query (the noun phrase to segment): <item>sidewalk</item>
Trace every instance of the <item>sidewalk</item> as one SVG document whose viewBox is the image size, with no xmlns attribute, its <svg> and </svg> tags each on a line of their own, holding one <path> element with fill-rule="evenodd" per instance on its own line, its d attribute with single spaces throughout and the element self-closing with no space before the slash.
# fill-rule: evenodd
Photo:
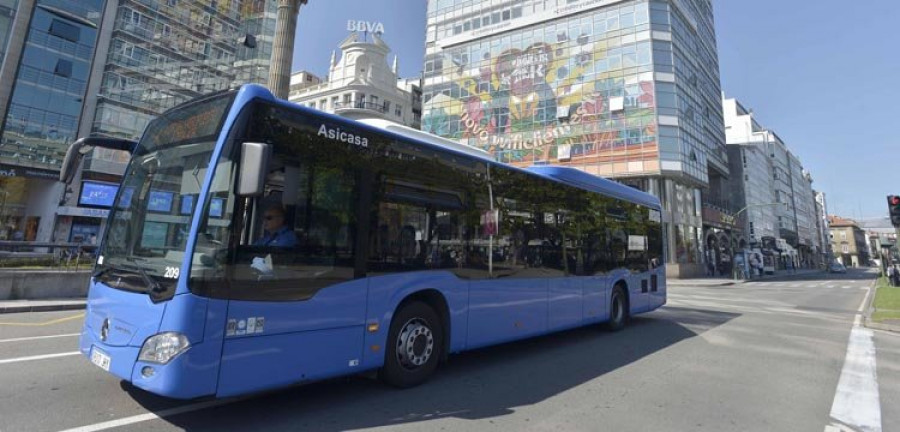
<svg viewBox="0 0 900 432">
<path fill-rule="evenodd" d="M 709 278 L 709 277 L 689 279 L 667 279 L 667 285 L 672 286 L 700 286 L 704 287 L 727 286 L 768 280 L 773 279 L 787 279 L 821 273 L 824 270 L 812 269 L 813 270 L 805 269 L 793 272 L 779 271 L 772 275 L 765 275 L 761 277 L 757 277 L 750 280 L 736 280 L 729 278 Z"/>
<path fill-rule="evenodd" d="M 23 300 L 6 300 L 0 301 L 0 314 L 9 313 L 36 312 L 51 311 L 74 310 L 85 309 L 86 299 L 70 299 Z"/>
</svg>

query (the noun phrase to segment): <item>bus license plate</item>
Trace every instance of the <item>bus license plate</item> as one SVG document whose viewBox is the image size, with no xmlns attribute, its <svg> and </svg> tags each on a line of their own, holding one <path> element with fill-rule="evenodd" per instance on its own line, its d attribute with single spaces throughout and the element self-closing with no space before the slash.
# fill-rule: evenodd
<svg viewBox="0 0 900 432">
<path fill-rule="evenodd" d="M 99 367 L 108 372 L 110 367 L 110 362 L 111 360 L 109 356 L 98 349 L 95 346 L 91 354 L 91 359 L 92 363 Z"/>
</svg>

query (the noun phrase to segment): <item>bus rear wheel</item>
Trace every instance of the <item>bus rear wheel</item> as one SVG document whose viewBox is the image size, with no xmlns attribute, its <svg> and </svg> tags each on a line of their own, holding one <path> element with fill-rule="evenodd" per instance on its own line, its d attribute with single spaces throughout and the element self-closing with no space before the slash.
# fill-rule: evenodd
<svg viewBox="0 0 900 432">
<path fill-rule="evenodd" d="M 628 303 L 624 288 L 621 284 L 617 284 L 614 288 L 610 300 L 610 317 L 606 327 L 611 331 L 618 331 L 625 327 L 628 317 Z"/>
<path fill-rule="evenodd" d="M 434 372 L 442 355 L 443 343 L 443 331 L 440 320 L 436 312 L 429 305 L 416 301 L 401 307 L 392 320 L 389 332 L 385 363 L 380 375 L 383 381 L 392 386 L 400 388 L 407 388 L 416 386 L 426 381 Z"/>
</svg>

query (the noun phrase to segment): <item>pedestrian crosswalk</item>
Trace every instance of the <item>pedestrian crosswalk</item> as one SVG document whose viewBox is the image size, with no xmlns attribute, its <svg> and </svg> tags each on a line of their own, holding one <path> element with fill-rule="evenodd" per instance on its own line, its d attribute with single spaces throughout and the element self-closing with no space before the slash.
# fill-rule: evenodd
<svg viewBox="0 0 900 432">
<path fill-rule="evenodd" d="M 743 314 L 772 314 L 835 319 L 840 318 L 855 311 L 845 308 L 843 299 L 863 295 L 871 281 L 859 280 L 838 281 L 832 280 L 810 280 L 808 281 L 769 281 L 753 282 L 726 287 L 673 287 L 668 290 L 667 306 L 674 309 L 679 308 L 726 312 Z"/>
<path fill-rule="evenodd" d="M 742 286 L 757 288 L 778 288 L 782 289 L 787 288 L 809 288 L 840 289 L 866 289 L 868 284 L 855 281 L 842 282 L 828 281 L 807 281 L 805 282 L 792 283 L 780 282 L 747 282 Z"/>
</svg>

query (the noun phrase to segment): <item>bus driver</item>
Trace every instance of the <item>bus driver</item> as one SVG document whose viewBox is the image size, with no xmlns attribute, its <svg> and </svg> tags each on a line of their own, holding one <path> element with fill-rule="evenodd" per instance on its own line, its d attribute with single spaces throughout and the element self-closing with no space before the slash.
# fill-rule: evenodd
<svg viewBox="0 0 900 432">
<path fill-rule="evenodd" d="M 298 242 L 296 235 L 292 229 L 285 224 L 285 211 L 281 205 L 276 204 L 267 208 L 264 213 L 263 222 L 264 235 L 253 244 L 257 246 L 284 247 L 286 248 L 295 247 Z"/>
</svg>

